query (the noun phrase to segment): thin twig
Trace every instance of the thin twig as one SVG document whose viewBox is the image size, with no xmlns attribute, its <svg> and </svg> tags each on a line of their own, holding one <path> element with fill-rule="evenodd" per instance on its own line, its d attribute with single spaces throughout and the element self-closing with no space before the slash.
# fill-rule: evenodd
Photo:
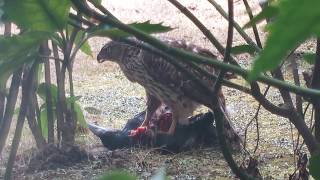
<svg viewBox="0 0 320 180">
<path fill-rule="evenodd" d="M 75 6 L 80 11 L 90 17 L 94 17 L 102 22 L 118 28 L 124 31 L 134 35 L 139 39 L 151 44 L 153 46 L 155 46 L 161 50 L 176 57 L 178 57 L 184 60 L 195 61 L 202 63 L 207 64 L 218 67 L 218 68 L 230 71 L 240 75 L 246 78 L 248 74 L 248 71 L 237 66 L 232 65 L 217 61 L 214 61 L 210 58 L 203 57 L 175 48 L 170 47 L 164 44 L 158 40 L 135 28 L 126 25 L 121 22 L 107 16 L 103 16 L 93 10 L 82 2 L 75 0 L 71 0 Z M 299 94 L 303 96 L 308 97 L 320 96 L 320 91 L 312 89 L 303 88 L 269 77 L 263 75 L 259 75 L 257 79 L 260 81 L 285 90 Z M 313 152 L 317 149 L 318 143 L 314 138 L 305 125 L 295 116 L 290 119 L 298 130 L 305 133 L 303 135 L 309 150 Z M 254 85 L 257 87 L 257 84 Z"/>
<path fill-rule="evenodd" d="M 200 21 L 200 20 L 195 17 L 189 10 L 177 1 L 175 0 L 167 0 L 171 3 L 176 7 L 187 17 L 197 26 L 199 30 L 203 33 L 219 52 L 223 55 L 225 55 L 225 51 L 226 51 L 219 41 L 217 39 L 210 31 L 210 30 L 205 27 Z M 234 59 L 230 58 L 230 60 L 232 63 L 233 64 L 239 65 Z"/>
<path fill-rule="evenodd" d="M 243 38 L 248 44 L 255 48 L 255 50 L 259 52 L 261 49 L 261 48 L 257 46 L 254 42 L 248 35 L 235 20 L 234 22 L 234 27 Z M 223 9 L 216 1 L 212 0 L 208 0 L 208 2 L 212 4 L 217 11 L 227 20 L 228 20 L 228 15 Z"/>
<path fill-rule="evenodd" d="M 257 27 L 255 23 L 253 23 L 252 27 L 256 41 L 257 44 L 260 49 L 262 48 L 262 44 L 260 39 L 259 34 Z M 247 13 L 251 21 L 253 18 L 253 14 L 251 9 L 249 5 L 247 0 L 243 0 L 243 2 L 245 6 Z"/>
</svg>

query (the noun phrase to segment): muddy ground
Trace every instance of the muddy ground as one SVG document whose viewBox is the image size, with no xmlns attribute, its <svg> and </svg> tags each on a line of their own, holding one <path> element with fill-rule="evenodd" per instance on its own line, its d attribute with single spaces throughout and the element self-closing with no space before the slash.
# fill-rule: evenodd
<svg viewBox="0 0 320 180">
<path fill-rule="evenodd" d="M 123 169 L 129 171 L 143 179 L 149 178 L 158 169 L 163 166 L 167 166 L 167 173 L 170 179 L 235 179 L 217 147 L 213 148 L 199 149 L 172 155 L 162 155 L 155 149 L 139 149 L 139 148 L 110 151 L 104 148 L 97 137 L 91 134 L 78 135 L 77 142 L 84 149 L 93 154 L 95 160 L 89 159 L 85 162 L 76 164 L 70 167 L 32 173 L 24 172 L 34 152 L 35 145 L 30 132 L 26 126 L 23 135 L 15 168 L 15 179 L 95 179 L 105 172 L 114 169 Z M 104 127 L 121 128 L 127 119 L 145 109 L 145 94 L 143 88 L 136 84 L 130 83 L 123 75 L 117 65 L 110 63 L 98 64 L 95 60 L 95 56 L 108 39 L 104 38 L 92 38 L 90 43 L 94 52 L 94 57 L 89 57 L 80 53 L 77 58 L 74 70 L 75 90 L 77 95 L 82 96 L 80 101 L 85 113 L 87 121 L 94 122 Z M 126 22 L 141 22 L 149 20 L 154 23 L 161 22 L 176 29 L 156 36 L 183 39 L 199 46 L 207 48 L 221 58 L 220 54 L 191 22 L 169 2 L 164 0 L 104 0 L 103 4 L 120 19 Z M 294 172 L 294 163 L 292 147 L 291 128 L 288 120 L 272 115 L 262 108 L 259 116 L 260 134 L 260 142 L 257 152 L 261 173 L 265 179 L 287 179 L 289 173 Z M 252 97 L 233 89 L 223 88 L 234 124 L 240 135 L 244 135 L 244 130 L 248 122 L 253 118 L 258 105 Z M 183 0 L 182 3 L 201 20 L 223 45 L 226 41 L 227 23 L 207 1 Z M 235 0 L 235 13 L 236 21 L 241 25 L 245 24 L 248 20 L 244 6 L 241 1 Z M 252 154 L 256 139 L 254 125 L 248 131 L 248 149 Z M 238 62 L 245 67 L 249 67 L 252 62 L 249 55 L 242 55 L 237 57 Z M 267 97 L 274 102 L 282 103 L 279 93 L 272 89 Z M 8 157 L 8 153 L 4 153 L 0 159 L 0 177 L 4 170 L 4 160 Z M 312 41 L 303 46 L 300 50 L 314 50 L 314 45 Z M 245 41 L 236 33 L 233 44 L 238 45 Z M 255 13 L 260 10 L 256 1 L 249 1 Z M 261 37 L 263 41 L 266 35 L 263 29 L 263 24 L 259 25 Z M 242 85 L 247 85 L 243 79 L 239 78 L 232 80 Z M 245 157 L 241 154 L 234 154 L 240 163 Z M 227 1 L 219 0 L 217 1 L 225 10 Z M 253 38 L 250 28 L 246 32 Z M 10 146 L 8 145 L 5 152 L 8 152 Z M 290 77 L 289 71 L 285 76 Z M 11 135 L 9 140 L 13 140 Z"/>
</svg>

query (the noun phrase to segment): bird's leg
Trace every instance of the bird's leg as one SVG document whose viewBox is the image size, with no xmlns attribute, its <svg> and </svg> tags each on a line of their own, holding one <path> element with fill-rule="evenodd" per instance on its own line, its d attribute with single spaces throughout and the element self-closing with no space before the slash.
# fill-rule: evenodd
<svg viewBox="0 0 320 180">
<path fill-rule="evenodd" d="M 159 99 L 147 92 L 146 94 L 147 100 L 147 106 L 145 118 L 142 124 L 140 125 L 143 126 L 147 126 L 152 117 L 152 116 L 154 113 L 158 108 L 161 104 L 161 101 Z"/>
</svg>

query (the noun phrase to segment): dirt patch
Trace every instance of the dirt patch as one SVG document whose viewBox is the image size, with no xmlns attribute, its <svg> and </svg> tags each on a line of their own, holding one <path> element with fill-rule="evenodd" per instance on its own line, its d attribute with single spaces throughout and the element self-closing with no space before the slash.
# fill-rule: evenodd
<svg viewBox="0 0 320 180">
<path fill-rule="evenodd" d="M 89 160 L 93 160 L 94 158 L 92 155 L 88 154 L 85 150 L 81 149 L 77 146 L 68 146 L 64 148 L 59 148 L 54 145 L 50 144 L 44 147 L 37 152 L 35 156 L 31 158 L 27 171 L 27 173 L 32 173 L 36 171 L 53 170 L 60 168 L 64 168 L 72 166 L 78 163 L 85 162 Z"/>
</svg>

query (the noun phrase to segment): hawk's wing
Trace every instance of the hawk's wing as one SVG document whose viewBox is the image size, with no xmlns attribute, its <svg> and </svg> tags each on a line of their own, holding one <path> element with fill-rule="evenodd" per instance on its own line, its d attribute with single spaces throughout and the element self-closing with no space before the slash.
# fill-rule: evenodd
<svg viewBox="0 0 320 180">
<path fill-rule="evenodd" d="M 167 87 L 172 89 L 173 91 L 181 93 L 181 95 L 185 96 L 192 97 L 192 99 L 196 99 L 199 103 L 208 105 L 210 99 L 210 95 L 206 95 L 201 91 L 197 88 L 197 83 L 193 81 L 184 73 L 180 71 L 173 65 L 166 60 L 159 56 L 151 52 L 147 51 L 143 51 L 141 55 L 142 55 L 142 60 L 146 70 L 151 77 L 156 81 L 161 84 Z M 201 74 L 188 65 L 184 63 L 179 63 L 184 67 L 192 74 L 194 75 L 199 79 L 201 79 L 204 84 L 211 88 L 214 82 L 210 80 L 201 75 Z M 204 68 L 213 74 L 213 68 L 207 66 Z"/>
</svg>

